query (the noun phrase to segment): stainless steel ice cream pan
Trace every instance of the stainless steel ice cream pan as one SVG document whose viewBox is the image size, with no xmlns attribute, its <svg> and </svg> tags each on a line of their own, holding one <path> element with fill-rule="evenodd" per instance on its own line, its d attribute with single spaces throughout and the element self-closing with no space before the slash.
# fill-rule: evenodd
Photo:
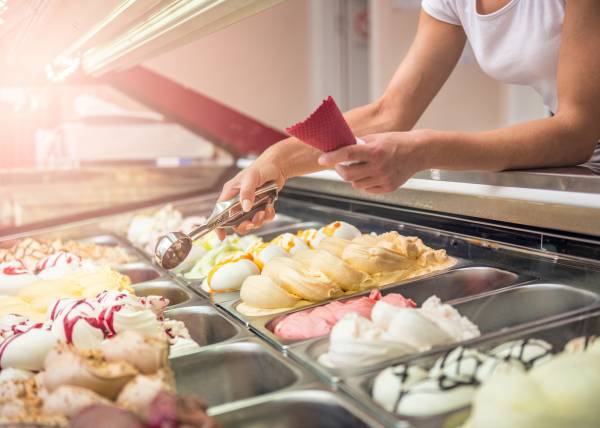
<svg viewBox="0 0 600 428">
<path fill-rule="evenodd" d="M 457 268 L 431 276 L 416 278 L 408 282 L 381 287 L 382 294 L 397 293 L 412 299 L 420 306 L 430 295 L 437 295 L 444 302 L 456 300 L 497 290 L 531 281 L 534 278 L 524 275 L 519 275 L 512 272 L 496 268 L 478 266 Z M 291 313 L 307 309 L 303 308 L 298 310 L 290 311 L 284 314 L 272 315 L 262 317 L 248 318 L 248 322 L 251 328 L 260 335 L 284 349 L 291 344 L 300 342 L 296 340 L 287 340 L 279 338 L 273 333 L 278 322 Z M 337 299 L 343 301 L 362 296 L 367 296 L 371 290 L 348 297 Z M 324 305 L 330 302 L 322 302 L 307 308 Z"/>
<path fill-rule="evenodd" d="M 552 345 L 555 353 L 563 350 L 567 342 L 575 338 L 585 336 L 600 335 L 600 311 L 574 317 L 537 327 L 512 332 L 505 335 L 499 335 L 491 339 L 483 339 L 472 343 L 470 347 L 478 350 L 485 351 L 512 340 L 532 338 L 544 340 Z M 416 418 L 410 418 L 386 411 L 372 399 L 372 389 L 375 378 L 383 369 L 392 364 L 380 365 L 369 372 L 361 375 L 345 378 L 339 387 L 348 394 L 368 407 L 370 411 L 376 414 L 386 413 L 398 421 L 410 422 L 414 427 L 427 426 L 456 426 L 450 422 L 464 419 L 468 414 L 468 409 L 463 408 L 430 417 Z M 431 368 L 437 359 L 442 357 L 445 352 L 439 352 L 428 356 L 411 360 L 410 364 L 415 365 L 427 370 Z"/>
<path fill-rule="evenodd" d="M 327 390 L 317 389 L 304 389 L 300 390 L 277 393 L 255 400 L 251 403 L 239 403 L 234 410 L 229 410 L 225 407 L 209 409 L 209 413 L 213 416 L 222 424 L 223 428 L 254 428 L 258 427 L 281 428 L 305 428 L 310 427 L 333 428 L 347 428 L 351 427 L 362 428 L 378 428 L 384 426 L 345 397 Z"/>
<path fill-rule="evenodd" d="M 182 321 L 186 326 L 193 340 L 200 346 L 206 346 L 233 340 L 251 337 L 251 334 L 247 330 L 242 328 L 224 315 L 220 314 L 214 306 L 206 305 L 195 305 L 176 308 L 166 311 L 165 317 Z"/>
<path fill-rule="evenodd" d="M 144 297 L 144 296 L 155 295 L 164 297 L 169 300 L 169 307 L 180 306 L 189 303 L 193 300 L 199 301 L 201 299 L 194 296 L 189 292 L 183 288 L 171 281 L 166 279 L 161 279 L 138 284 L 133 286 L 136 295 Z"/>
<path fill-rule="evenodd" d="M 208 347 L 198 353 L 171 360 L 171 365 L 175 373 L 178 392 L 196 394 L 203 398 L 210 406 L 214 406 L 300 386 L 310 382 L 314 382 L 314 378 L 303 370 L 293 362 L 264 345 L 257 338 Z"/>
<path fill-rule="evenodd" d="M 458 311 L 479 326 L 481 337 L 473 340 L 477 341 L 524 328 L 543 324 L 591 310 L 599 306 L 600 296 L 595 293 L 560 284 L 530 284 L 511 288 L 453 305 Z M 345 377 L 369 371 L 369 367 L 329 368 L 318 363 L 318 357 L 329 349 L 329 337 L 291 344 L 287 350 L 289 355 L 309 366 L 325 379 L 336 382 Z M 398 357 L 392 360 L 405 360 L 453 348 L 459 343 L 441 347 L 422 353 Z"/>
</svg>

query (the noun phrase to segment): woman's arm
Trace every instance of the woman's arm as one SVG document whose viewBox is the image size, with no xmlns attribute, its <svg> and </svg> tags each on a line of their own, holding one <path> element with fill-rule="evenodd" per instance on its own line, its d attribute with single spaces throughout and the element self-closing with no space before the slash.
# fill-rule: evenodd
<svg viewBox="0 0 600 428">
<path fill-rule="evenodd" d="M 425 13 L 421 13 L 418 31 L 409 51 L 399 67 L 384 94 L 374 102 L 345 113 L 345 117 L 354 133 L 358 136 L 389 131 L 403 131 L 411 129 L 453 70 L 464 48 L 466 37 L 461 27 L 448 24 L 436 20 Z M 288 178 L 325 169 L 317 161 L 321 152 L 293 138 L 289 138 L 270 147 L 249 167 L 242 171 L 225 185 L 219 200 L 226 200 L 239 193 L 245 209 L 251 209 L 254 197 L 254 190 L 266 181 L 275 180 L 281 188 Z M 249 221 L 240 228 L 241 233 L 271 217 L 275 214 L 271 211 L 257 214 L 252 225 Z"/>
<path fill-rule="evenodd" d="M 371 144 L 361 147 L 348 147 L 322 157 L 320 161 L 323 166 L 332 166 L 348 160 L 367 160 L 368 164 L 348 167 L 335 166 L 341 175 L 357 188 L 376 193 L 392 191 L 418 171 L 430 168 L 439 168 L 455 170 L 490 170 L 495 171 L 520 168 L 576 165 L 588 161 L 600 137 L 600 39 L 600 2 L 596 0 L 567 1 L 560 49 L 557 80 L 559 106 L 555 116 L 487 132 L 447 132 L 427 130 L 373 135 L 365 139 Z"/>
</svg>

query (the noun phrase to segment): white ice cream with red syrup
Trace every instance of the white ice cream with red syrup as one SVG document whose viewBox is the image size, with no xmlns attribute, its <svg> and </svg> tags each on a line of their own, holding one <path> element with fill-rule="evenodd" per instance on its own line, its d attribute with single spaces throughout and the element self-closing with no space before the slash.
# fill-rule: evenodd
<svg viewBox="0 0 600 428">
<path fill-rule="evenodd" d="M 171 356 L 179 356 L 198 349 L 198 345 L 192 340 L 186 327 L 181 321 L 164 318 L 164 311 L 168 304 L 168 300 L 160 296 L 139 297 L 125 293 L 111 291 L 100 294 L 94 299 L 60 299 L 48 309 L 46 320 L 42 323 L 35 323 L 22 316 L 8 315 L 0 319 L 0 369 L 10 368 L 33 371 L 41 370 L 46 353 L 58 342 L 64 342 L 82 349 L 91 349 L 98 348 L 104 340 L 126 331 L 138 332 L 148 337 L 167 338 L 171 344 Z"/>
<path fill-rule="evenodd" d="M 0 295 L 16 295 L 21 291 L 23 287 L 36 281 L 60 278 L 73 273 L 79 269 L 92 269 L 97 268 L 96 264 L 89 260 L 85 260 L 74 254 L 64 251 L 60 251 L 39 260 L 33 267 L 28 267 L 26 263 L 19 259 L 9 261 L 0 264 Z"/>
</svg>

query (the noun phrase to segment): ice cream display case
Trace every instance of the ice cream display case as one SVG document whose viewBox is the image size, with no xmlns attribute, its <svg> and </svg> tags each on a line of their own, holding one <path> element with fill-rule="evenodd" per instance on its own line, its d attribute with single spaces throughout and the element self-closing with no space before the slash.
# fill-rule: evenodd
<svg viewBox="0 0 600 428">
<path fill-rule="evenodd" d="M 224 426 L 276 425 L 281 426 L 320 426 L 462 426 L 486 426 L 497 411 L 515 418 L 535 418 L 538 407 L 545 409 L 554 398 L 567 404 L 548 420 L 565 420 L 583 426 L 598 415 L 559 394 L 547 393 L 539 406 L 531 406 L 516 415 L 502 396 L 516 376 L 527 387 L 515 402 L 537 403 L 539 388 L 553 389 L 550 383 L 543 384 L 545 371 L 576 364 L 597 369 L 597 345 L 592 338 L 599 333 L 597 320 L 600 303 L 598 245 L 595 236 L 539 228 L 502 222 L 404 206 L 392 201 L 397 195 L 375 201 L 351 191 L 346 184 L 330 177 L 315 176 L 292 180 L 278 197 L 276 219 L 247 237 L 231 235 L 222 243 L 212 235 L 197 241 L 182 267 L 168 272 L 152 261 L 155 242 L 166 231 L 189 230 L 211 212 L 217 193 L 120 214 L 101 217 L 2 238 L 3 283 L 7 291 L 0 309 L 4 318 L 16 308 L 33 319 L 42 319 L 53 298 L 92 298 L 95 281 L 76 280 L 82 269 L 95 274 L 102 267 L 130 279 L 126 285 L 102 281 L 109 290 L 133 293 L 137 299 L 166 299 L 158 325 L 170 333 L 170 362 L 178 392 L 194 394 L 205 400 L 209 414 Z M 578 374 L 572 372 L 568 392 L 589 402 L 597 385 L 592 378 L 575 382 Z M 24 367 L 14 343 L 0 358 L 1 367 Z M 84 333 L 74 330 L 72 341 L 81 341 Z M 327 289 L 326 294 L 317 294 L 314 287 Z M 55 291 L 35 292 L 53 285 Z M 15 260 L 24 262 L 15 272 Z"/>
</svg>

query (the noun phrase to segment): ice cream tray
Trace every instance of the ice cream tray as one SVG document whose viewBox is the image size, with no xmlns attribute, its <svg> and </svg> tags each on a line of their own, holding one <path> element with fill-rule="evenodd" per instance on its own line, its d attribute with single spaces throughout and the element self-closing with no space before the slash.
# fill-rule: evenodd
<svg viewBox="0 0 600 428">
<path fill-rule="evenodd" d="M 153 265 L 151 256 L 133 245 L 126 238 L 126 225 L 134 213 L 36 231 L 30 234 L 1 238 L 0 243 L 28 237 L 74 239 L 98 244 L 123 247 L 135 260 L 113 268 L 131 277 L 137 295 L 162 295 L 171 301 L 165 316 L 183 321 L 194 339 L 201 347 L 197 352 L 172 359 L 179 391 L 199 394 L 209 403 L 209 410 L 225 427 L 264 426 L 300 427 L 305 426 L 357 427 L 410 426 L 453 426 L 464 419 L 467 409 L 425 419 L 406 418 L 386 412 L 372 400 L 370 394 L 373 379 L 380 370 L 392 364 L 408 361 L 426 366 L 441 354 L 457 344 L 386 361 L 374 366 L 348 370 L 329 369 L 319 364 L 317 357 L 329 347 L 327 337 L 298 341 L 279 340 L 272 331 L 277 320 L 293 311 L 260 317 L 246 317 L 238 312 L 239 293 L 210 294 L 201 289 L 199 281 L 191 281 Z M 600 268 L 598 264 L 496 242 L 488 242 L 434 228 L 401 222 L 363 212 L 351 212 L 329 207 L 307 205 L 284 197 L 278 203 L 279 219 L 257 233 L 268 240 L 280 233 L 323 225 L 335 220 L 343 220 L 355 225 L 364 232 L 398 230 L 401 234 L 420 236 L 426 244 L 436 248 L 445 248 L 458 262 L 449 269 L 381 288 L 382 294 L 400 293 L 420 304 L 429 296 L 435 294 L 479 326 L 482 336 L 460 345 L 488 347 L 511 338 L 541 336 L 557 346 L 578 335 L 600 331 L 600 279 Z M 206 215 L 210 210 L 210 204 L 202 197 L 173 205 L 185 214 Z M 369 294 L 366 291 L 343 299 Z"/>
</svg>

